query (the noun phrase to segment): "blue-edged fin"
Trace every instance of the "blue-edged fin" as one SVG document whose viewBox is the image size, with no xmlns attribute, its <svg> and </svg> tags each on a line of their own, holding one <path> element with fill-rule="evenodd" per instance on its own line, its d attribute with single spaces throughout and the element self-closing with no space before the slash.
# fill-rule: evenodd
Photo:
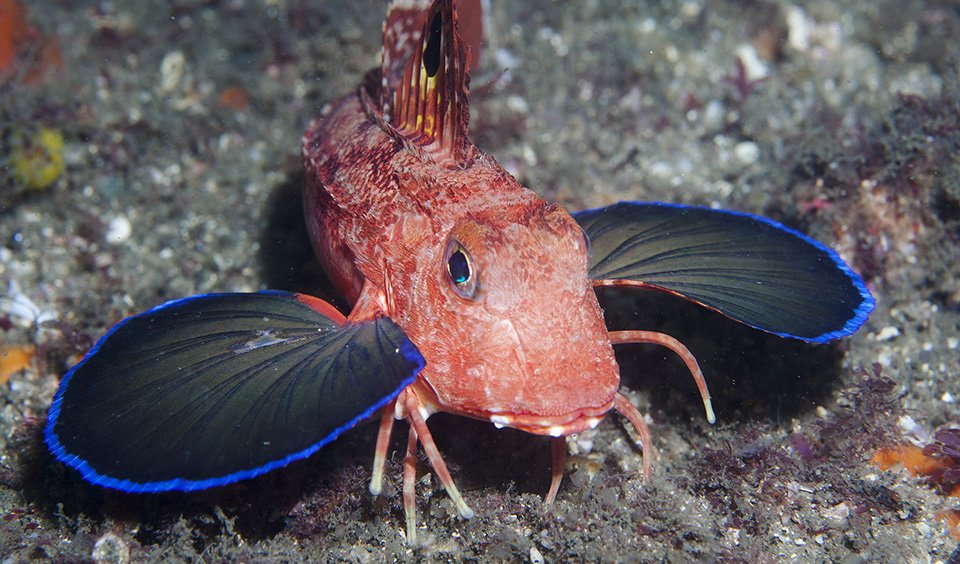
<svg viewBox="0 0 960 564">
<path fill-rule="evenodd" d="M 583 211 L 573 215 L 588 236 L 591 248 L 590 276 L 599 285 L 633 285 L 658 289 L 682 296 L 755 328 L 779 335 L 814 342 L 824 342 L 853 333 L 865 322 L 876 303 L 861 278 L 848 267 L 835 251 L 798 232 L 766 218 L 738 212 L 669 204 L 623 202 L 604 208 Z"/>
<path fill-rule="evenodd" d="M 249 478 L 310 455 L 398 395 L 425 365 L 422 356 L 394 323 L 386 317 L 359 324 L 344 324 L 344 317 L 323 301 L 303 295 L 277 292 L 208 294 L 170 302 L 120 322 L 65 376 L 50 408 L 44 440 L 59 461 L 78 470 L 91 483 L 129 492 L 188 491 L 214 487 Z"/>
<path fill-rule="evenodd" d="M 461 37 L 456 6 L 454 0 L 394 0 L 389 7 L 384 29 L 381 71 L 380 106 L 381 119 L 393 134 L 424 157 L 442 165 L 465 166 L 474 159 L 474 150 L 468 139 L 469 105 L 468 101 L 470 48 Z"/>
</svg>

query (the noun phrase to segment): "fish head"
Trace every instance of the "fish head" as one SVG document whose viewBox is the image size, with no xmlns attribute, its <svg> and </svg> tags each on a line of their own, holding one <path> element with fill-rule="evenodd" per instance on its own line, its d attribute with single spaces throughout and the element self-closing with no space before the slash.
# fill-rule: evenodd
<svg viewBox="0 0 960 564">
<path fill-rule="evenodd" d="M 537 434 L 564 436 L 595 426 L 611 408 L 619 383 L 619 371 L 597 299 L 588 276 L 588 241 L 575 220 L 561 207 L 533 197 L 520 206 L 492 206 L 460 216 L 436 242 L 423 271 L 425 278 L 412 282 L 416 303 L 411 312 L 417 320 L 408 319 L 403 325 L 426 358 L 427 366 L 420 379 L 436 410 L 451 411 Z"/>
</svg>

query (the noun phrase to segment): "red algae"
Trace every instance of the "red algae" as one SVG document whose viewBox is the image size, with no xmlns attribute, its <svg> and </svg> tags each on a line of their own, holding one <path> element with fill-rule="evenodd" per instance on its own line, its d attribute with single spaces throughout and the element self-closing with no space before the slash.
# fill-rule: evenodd
<svg viewBox="0 0 960 564">
<path fill-rule="evenodd" d="M 19 0 L 0 0 L 0 82 L 6 81 L 22 72 L 22 83 L 28 85 L 38 85 L 47 74 L 48 69 L 63 69 L 63 58 L 59 43 L 55 37 L 42 36 L 36 29 L 30 26 L 27 17 L 27 10 Z M 37 50 L 27 64 L 23 64 L 23 52 L 32 47 Z"/>
<path fill-rule="evenodd" d="M 29 39 L 31 32 L 26 20 L 26 10 L 18 0 L 0 0 L 0 76 L 10 73 L 15 67 L 16 54 L 22 44 Z"/>
</svg>

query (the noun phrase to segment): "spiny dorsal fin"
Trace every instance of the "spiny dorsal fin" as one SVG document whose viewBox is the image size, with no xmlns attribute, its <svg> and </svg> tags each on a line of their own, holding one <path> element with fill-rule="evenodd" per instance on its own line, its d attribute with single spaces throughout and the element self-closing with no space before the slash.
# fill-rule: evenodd
<svg viewBox="0 0 960 564">
<path fill-rule="evenodd" d="M 380 106 L 384 121 L 404 140 L 422 149 L 422 154 L 438 162 L 451 162 L 464 167 L 470 159 L 471 145 L 467 137 L 469 114 L 468 92 L 469 76 L 469 48 L 460 37 L 457 13 L 453 0 L 394 0 L 390 6 L 384 28 Z"/>
</svg>

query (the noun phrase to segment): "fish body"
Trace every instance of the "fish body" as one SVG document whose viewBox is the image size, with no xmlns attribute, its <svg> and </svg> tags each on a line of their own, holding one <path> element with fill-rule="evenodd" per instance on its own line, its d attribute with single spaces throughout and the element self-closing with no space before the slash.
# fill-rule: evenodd
<svg viewBox="0 0 960 564">
<path fill-rule="evenodd" d="M 426 412 L 446 411 L 513 426 L 539 434 L 567 435 L 594 425 L 612 406 L 620 375 L 588 274 L 587 244 L 579 226 L 565 210 L 544 200 L 515 181 L 495 160 L 470 147 L 468 166 L 448 166 L 422 158 L 382 128 L 384 124 L 370 116 L 377 111 L 356 94 L 333 104 L 308 130 L 303 144 L 308 178 L 304 200 L 308 227 L 319 258 L 340 293 L 355 304 L 351 319 L 360 320 L 383 314 L 394 320 L 422 353 L 427 363 L 413 387 Z M 449 277 L 449 254 L 459 246 L 468 258 L 476 286 L 468 297 Z"/>
</svg>

